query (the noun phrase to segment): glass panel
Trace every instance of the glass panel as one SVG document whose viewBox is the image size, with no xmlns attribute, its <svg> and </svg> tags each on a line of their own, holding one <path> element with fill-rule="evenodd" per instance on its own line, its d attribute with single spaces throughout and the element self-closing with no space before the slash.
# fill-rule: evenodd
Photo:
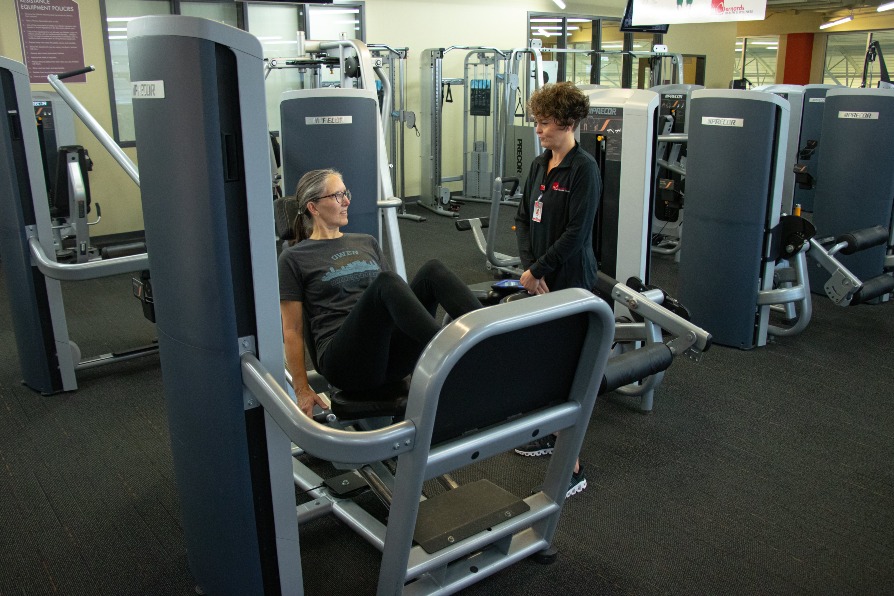
<svg viewBox="0 0 894 596">
<path fill-rule="evenodd" d="M 649 60 L 646 56 L 632 59 L 632 66 L 631 81 L 635 82 L 633 86 L 637 88 L 649 88 L 650 74 Z M 651 52 L 652 46 L 653 34 L 649 33 L 637 32 L 633 34 L 632 52 Z"/>
<path fill-rule="evenodd" d="M 859 87 L 862 80 L 862 70 L 869 39 L 868 33 L 845 33 L 843 34 L 829 34 L 827 39 L 824 74 L 824 83 L 852 87 Z"/>
<path fill-rule="evenodd" d="M 563 18 L 551 16 L 532 16 L 529 23 L 531 39 L 539 39 L 542 43 L 542 52 L 543 68 L 548 82 L 556 82 L 558 78 L 558 53 L 549 50 L 559 47 L 559 39 L 563 26 Z"/>
<path fill-rule="evenodd" d="M 737 57 L 734 70 L 734 79 L 746 78 L 749 86 L 758 86 L 776 83 L 776 70 L 778 51 L 778 36 L 764 36 L 737 39 L 736 49 Z"/>
<path fill-rule="evenodd" d="M 882 52 L 889 51 L 887 64 L 894 64 L 891 60 L 891 56 L 894 51 L 894 30 L 887 30 L 885 31 L 876 31 L 871 33 L 872 41 L 878 41 L 881 47 Z M 880 65 L 877 58 L 876 61 L 869 64 L 867 72 L 867 87 L 877 87 L 880 78 Z M 894 68 L 893 66 L 887 68 Z"/>
<path fill-rule="evenodd" d="M 299 15 L 297 6 L 278 6 L 255 4 L 248 4 L 247 10 L 248 31 L 253 34 L 261 41 L 265 59 L 274 60 L 284 66 L 287 59 L 297 57 L 297 32 L 299 28 Z M 270 130 L 278 131 L 280 127 L 279 101 L 283 92 L 312 86 L 310 82 L 311 73 L 309 69 L 284 68 L 270 70 L 267 74 L 265 87 L 266 95 L 268 126 Z"/>
<path fill-rule="evenodd" d="M 620 21 L 603 20 L 601 23 L 602 27 L 602 50 L 611 53 L 600 55 L 600 85 L 615 87 L 622 87 L 622 79 L 623 61 L 620 53 L 623 49 L 624 34 L 620 30 Z"/>
<path fill-rule="evenodd" d="M 119 143 L 131 143 L 135 141 L 130 78 L 126 36 L 127 22 L 141 16 L 171 14 L 170 3 L 166 0 L 106 0 L 106 34 L 109 40 L 110 59 L 109 66 L 113 83 L 113 111 L 117 126 L 116 139 Z"/>
<path fill-rule="evenodd" d="M 360 7 L 325 6 L 308 5 L 308 38 L 316 40 L 335 40 L 343 38 L 350 39 L 363 39 L 362 33 L 361 12 Z"/>
<path fill-rule="evenodd" d="M 888 48 L 894 47 L 894 30 L 884 30 L 867 33 L 853 33 L 831 34 L 827 37 L 824 77 L 824 83 L 853 87 L 861 87 L 863 80 L 863 70 L 869 41 L 879 41 L 883 52 Z M 880 78 L 880 72 L 878 58 L 875 62 L 868 63 L 866 87 L 876 87 Z"/>
<path fill-rule="evenodd" d="M 599 21 L 582 18 L 568 18 L 566 39 L 567 48 L 575 52 L 567 54 L 565 80 L 570 81 L 577 85 L 590 84 L 590 78 L 592 59 L 588 52 L 592 50 L 593 26 L 599 26 Z"/>
<path fill-rule="evenodd" d="M 181 15 L 200 17 L 212 20 L 238 28 L 238 15 L 237 4 L 233 3 L 215 3 L 185 0 L 181 0 L 180 11 Z"/>
<path fill-rule="evenodd" d="M 737 38 L 734 50 L 734 62 L 733 79 L 736 80 L 740 79 L 744 76 L 743 71 L 743 62 L 744 54 L 743 50 L 744 44 L 744 38 Z"/>
</svg>

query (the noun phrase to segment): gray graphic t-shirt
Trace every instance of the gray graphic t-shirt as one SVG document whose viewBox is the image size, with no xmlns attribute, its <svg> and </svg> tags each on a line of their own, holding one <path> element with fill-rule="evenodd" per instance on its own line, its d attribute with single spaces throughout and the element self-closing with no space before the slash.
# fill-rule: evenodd
<svg viewBox="0 0 894 596">
<path fill-rule="evenodd" d="M 318 358 L 323 354 L 330 339 L 353 308 L 364 291 L 381 271 L 388 270 L 387 262 L 376 240 L 371 236 L 363 234 L 345 234 L 340 238 L 329 240 L 305 240 L 283 251 L 278 260 L 280 300 L 302 302 L 314 341 Z"/>
</svg>

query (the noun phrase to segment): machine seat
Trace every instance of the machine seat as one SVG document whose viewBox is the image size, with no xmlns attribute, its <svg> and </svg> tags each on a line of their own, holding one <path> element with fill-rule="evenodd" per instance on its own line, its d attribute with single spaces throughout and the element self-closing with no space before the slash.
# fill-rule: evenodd
<svg viewBox="0 0 894 596">
<path fill-rule="evenodd" d="M 370 390 L 356 391 L 334 390 L 330 396 L 331 412 L 341 420 L 354 420 L 387 416 L 402 418 L 406 409 L 409 387 L 408 379 Z"/>
</svg>

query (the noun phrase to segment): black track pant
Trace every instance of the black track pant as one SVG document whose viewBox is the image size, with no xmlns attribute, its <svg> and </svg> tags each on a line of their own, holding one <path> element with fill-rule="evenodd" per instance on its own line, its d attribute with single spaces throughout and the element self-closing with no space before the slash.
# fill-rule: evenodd
<svg viewBox="0 0 894 596">
<path fill-rule="evenodd" d="M 364 292 L 357 304 L 328 344 L 319 361 L 320 371 L 332 385 L 344 390 L 355 390 L 373 388 L 402 379 L 411 373 L 424 348 L 441 328 L 434 318 L 439 304 L 453 319 L 482 306 L 465 284 L 439 261 L 433 260 L 423 265 L 409 285 L 394 272 L 382 272 Z"/>
</svg>

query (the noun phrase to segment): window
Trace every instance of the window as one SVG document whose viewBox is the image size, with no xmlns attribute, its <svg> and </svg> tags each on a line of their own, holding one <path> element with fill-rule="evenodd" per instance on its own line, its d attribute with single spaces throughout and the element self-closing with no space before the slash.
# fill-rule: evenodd
<svg viewBox="0 0 894 596">
<path fill-rule="evenodd" d="M 733 76 L 734 80 L 746 79 L 747 86 L 756 86 L 772 84 L 776 83 L 776 68 L 778 52 L 778 36 L 738 38 L 735 47 L 735 64 Z"/>
<path fill-rule="evenodd" d="M 824 83 L 852 87 L 860 87 L 863 82 L 863 76 L 864 64 L 868 47 L 872 41 L 879 41 L 882 49 L 894 47 L 894 30 L 833 34 L 828 34 L 825 54 Z M 876 87 L 880 78 L 880 72 L 878 60 L 868 65 L 866 87 Z"/>
<path fill-rule="evenodd" d="M 247 29 L 261 41 L 267 65 L 265 80 L 268 126 L 273 131 L 278 131 L 280 127 L 279 103 L 283 92 L 338 84 L 339 74 L 324 66 L 307 67 L 288 63 L 298 57 L 297 31 L 305 31 L 305 38 L 311 40 L 364 39 L 363 5 L 359 3 L 331 5 L 293 5 L 279 6 L 267 4 L 247 4 Z"/>
<path fill-rule="evenodd" d="M 619 20 L 584 16 L 569 16 L 562 14 L 540 14 L 530 13 L 529 18 L 529 38 L 542 40 L 544 65 L 549 81 L 570 81 L 577 85 L 597 83 L 620 86 L 620 55 L 610 55 L 598 56 L 591 53 L 594 49 L 621 51 L 624 36 L 619 33 Z"/>
<path fill-rule="evenodd" d="M 109 69 L 109 81 L 113 122 L 113 137 L 121 146 L 133 146 L 135 140 L 127 44 L 127 22 L 141 16 L 171 14 L 170 2 L 166 0 L 107 0 L 103 4 L 105 9 L 103 16 L 105 24 L 107 64 Z"/>
<path fill-rule="evenodd" d="M 106 53 L 112 114 L 113 136 L 120 146 L 133 146 L 135 141 L 126 33 L 128 22 L 140 16 L 178 14 L 206 18 L 247 30 L 255 35 L 262 43 L 265 58 L 295 58 L 297 53 L 297 30 L 307 30 L 307 39 L 337 39 L 342 36 L 352 39 L 364 39 L 363 2 L 324 6 L 300 4 L 277 5 L 265 3 L 237 2 L 233 0 L 102 0 L 101 10 L 106 36 Z M 319 81 L 304 80 L 306 75 L 295 69 L 286 71 L 270 70 L 267 77 L 268 118 L 273 129 L 278 129 L 279 117 L 278 103 L 282 91 L 318 85 Z"/>
</svg>

